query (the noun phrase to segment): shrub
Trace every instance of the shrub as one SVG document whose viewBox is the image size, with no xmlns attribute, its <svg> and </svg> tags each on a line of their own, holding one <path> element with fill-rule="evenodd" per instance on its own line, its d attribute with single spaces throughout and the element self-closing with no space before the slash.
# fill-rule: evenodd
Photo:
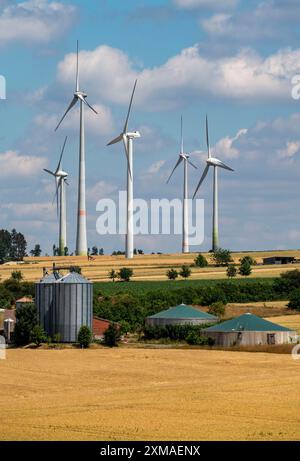
<svg viewBox="0 0 300 461">
<path fill-rule="evenodd" d="M 291 294 L 289 298 L 288 308 L 300 311 L 300 289 L 295 289 Z"/>
<path fill-rule="evenodd" d="M 104 344 L 108 346 L 109 347 L 117 347 L 120 340 L 120 329 L 113 323 L 111 323 L 107 329 L 104 334 Z"/>
<path fill-rule="evenodd" d="M 84 325 L 84 326 L 81 327 L 78 333 L 78 341 L 79 343 L 82 348 L 88 348 L 90 345 L 92 341 L 92 332 L 90 328 L 89 327 Z"/>
<path fill-rule="evenodd" d="M 30 341 L 39 346 L 48 339 L 43 329 L 40 325 L 35 325 L 32 330 L 30 336 Z"/>
<path fill-rule="evenodd" d="M 189 266 L 188 265 L 184 265 L 181 267 L 181 271 L 179 273 L 180 276 L 185 279 L 189 278 L 191 275 L 191 270 Z"/>
<path fill-rule="evenodd" d="M 206 258 L 201 254 L 197 254 L 199 255 L 195 258 L 194 262 L 197 267 L 206 267 L 208 266 L 208 262 Z"/>
<path fill-rule="evenodd" d="M 251 274 L 252 270 L 251 266 L 248 260 L 245 260 L 241 265 L 239 269 L 239 274 L 243 276 L 249 276 Z"/>
<path fill-rule="evenodd" d="M 21 271 L 19 270 L 15 270 L 17 271 L 12 271 L 11 275 L 11 279 L 15 280 L 19 282 L 23 279 L 23 275 Z"/>
<path fill-rule="evenodd" d="M 193 332 L 190 332 L 186 339 L 186 342 L 191 345 L 210 345 L 210 346 L 214 345 L 214 341 L 212 338 L 204 336 L 199 335 L 199 333 L 195 331 L 191 331 Z"/>
<path fill-rule="evenodd" d="M 232 260 L 232 259 L 230 250 L 226 249 L 218 248 L 218 249 L 214 251 L 212 255 L 212 259 L 217 266 L 226 266 L 233 261 Z"/>
<path fill-rule="evenodd" d="M 225 315 L 226 307 L 224 303 L 219 301 L 214 303 L 212 303 L 209 307 L 208 313 L 209 311 L 209 313 L 218 317 L 221 317 Z"/>
<path fill-rule="evenodd" d="M 174 279 L 178 278 L 178 274 L 177 270 L 173 269 L 175 268 L 170 268 L 172 269 L 168 270 L 166 274 L 169 280 L 176 280 Z"/>
<path fill-rule="evenodd" d="M 35 305 L 33 303 L 25 306 L 21 306 L 16 312 L 16 323 L 14 333 L 14 337 L 16 345 L 24 345 L 29 344 L 34 327 L 37 326 L 37 313 Z"/>
<path fill-rule="evenodd" d="M 236 277 L 237 273 L 237 269 L 235 265 L 236 264 L 229 264 L 227 268 L 226 274 L 227 272 L 227 277 L 230 278 Z"/>
<path fill-rule="evenodd" d="M 110 272 L 109 270 L 108 277 L 109 278 L 114 282 L 117 277 L 117 273 L 113 268 Z"/>
<path fill-rule="evenodd" d="M 296 269 L 281 274 L 279 278 L 274 281 L 274 290 L 277 292 L 286 293 L 290 293 L 295 289 L 300 288 L 300 270 Z"/>
<path fill-rule="evenodd" d="M 118 277 L 119 278 L 124 281 L 129 282 L 131 277 L 133 276 L 133 269 L 124 267 L 119 270 Z"/>
<path fill-rule="evenodd" d="M 246 262 L 247 262 L 252 266 L 257 264 L 256 260 L 250 256 L 248 255 L 245 256 L 240 259 L 240 263 L 241 265 Z"/>
<path fill-rule="evenodd" d="M 125 320 L 122 320 L 118 323 L 120 323 L 120 329 L 122 334 L 126 334 L 131 331 L 131 326 L 129 322 Z"/>
</svg>

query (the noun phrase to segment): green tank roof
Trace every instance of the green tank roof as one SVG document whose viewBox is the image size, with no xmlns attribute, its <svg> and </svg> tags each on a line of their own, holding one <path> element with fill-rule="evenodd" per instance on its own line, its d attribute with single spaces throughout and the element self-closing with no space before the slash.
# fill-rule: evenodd
<svg viewBox="0 0 300 461">
<path fill-rule="evenodd" d="M 219 319 L 213 315 L 207 313 L 194 308 L 190 306 L 183 304 L 179 305 L 160 312 L 147 318 L 167 318 L 190 319 L 203 319 L 215 321 Z"/>
<path fill-rule="evenodd" d="M 245 331 L 291 331 L 290 329 L 266 320 L 250 313 L 246 313 L 238 317 L 207 328 L 203 331 L 220 332 L 229 332 L 238 331 L 236 332 Z"/>
</svg>

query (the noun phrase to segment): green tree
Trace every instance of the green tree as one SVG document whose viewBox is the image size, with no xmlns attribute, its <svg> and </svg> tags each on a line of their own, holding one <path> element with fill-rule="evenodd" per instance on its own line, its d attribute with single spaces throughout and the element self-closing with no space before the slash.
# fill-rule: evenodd
<svg viewBox="0 0 300 461">
<path fill-rule="evenodd" d="M 118 273 L 118 278 L 123 281 L 129 282 L 130 280 L 133 275 L 133 269 L 124 267 L 120 269 Z"/>
<path fill-rule="evenodd" d="M 113 269 L 111 269 L 108 274 L 108 277 L 114 282 L 118 275 L 116 271 Z"/>
<path fill-rule="evenodd" d="M 300 311 L 300 289 L 293 290 L 289 297 L 288 308 L 291 309 Z"/>
<path fill-rule="evenodd" d="M 112 323 L 111 323 L 107 329 L 104 334 L 104 344 L 108 346 L 109 347 L 114 347 L 118 346 L 118 341 L 119 343 L 120 339 L 121 336 L 119 327 L 116 324 Z"/>
<path fill-rule="evenodd" d="M 48 339 L 47 338 L 47 337 L 44 330 L 43 329 L 40 325 L 35 325 L 32 329 L 31 333 L 30 334 L 30 341 L 39 346 Z"/>
<path fill-rule="evenodd" d="M 29 344 L 34 327 L 38 324 L 37 319 L 37 311 L 35 306 L 32 302 L 32 304 L 28 304 L 20 307 L 16 312 L 16 323 L 14 333 L 14 337 L 16 345 L 24 345 Z"/>
<path fill-rule="evenodd" d="M 209 313 L 218 317 L 222 317 L 225 315 L 226 309 L 226 305 L 222 302 L 220 301 L 212 303 L 209 307 L 208 312 Z"/>
<path fill-rule="evenodd" d="M 64 256 L 69 256 L 69 250 L 67 246 L 65 246 L 64 249 Z"/>
<path fill-rule="evenodd" d="M 80 266 L 70 266 L 69 270 L 71 271 L 69 272 L 74 272 L 80 274 L 82 273 L 82 270 Z"/>
<path fill-rule="evenodd" d="M 252 270 L 250 263 L 246 260 L 242 265 L 241 263 L 239 270 L 239 274 L 243 276 L 249 276 L 251 274 Z"/>
<path fill-rule="evenodd" d="M 81 347 L 84 348 L 88 348 L 90 345 L 92 341 L 92 333 L 91 329 L 87 326 L 82 326 L 79 331 L 78 336 L 78 341 Z"/>
<path fill-rule="evenodd" d="M 236 277 L 237 273 L 237 269 L 235 264 L 229 264 L 227 268 L 226 274 L 227 272 L 227 277 L 230 278 Z"/>
<path fill-rule="evenodd" d="M 21 261 L 26 255 L 26 251 L 27 243 L 25 238 L 23 234 L 16 231 L 16 229 L 12 229 L 11 234 L 10 258 L 10 259 L 16 261 Z"/>
<path fill-rule="evenodd" d="M 123 334 L 127 334 L 129 331 L 130 333 L 131 327 L 129 322 L 125 320 L 121 320 L 119 323 L 120 325 L 122 335 Z"/>
<path fill-rule="evenodd" d="M 208 266 L 208 262 L 207 260 L 202 254 L 198 254 L 194 261 L 195 265 L 198 267 L 206 267 Z"/>
<path fill-rule="evenodd" d="M 217 266 L 228 266 L 232 261 L 231 253 L 230 250 L 226 249 L 219 248 L 213 252 L 212 255 L 212 259 Z"/>
<path fill-rule="evenodd" d="M 174 280 L 178 278 L 178 273 L 176 269 L 172 268 L 168 270 L 166 274 L 169 280 Z"/>
<path fill-rule="evenodd" d="M 15 270 L 17 271 L 12 271 L 11 275 L 11 279 L 15 280 L 19 282 L 21 282 L 23 279 L 23 275 L 21 271 L 19 270 Z"/>
<path fill-rule="evenodd" d="M 249 255 L 247 255 L 243 257 L 240 260 L 240 264 L 242 264 L 246 262 L 250 262 L 248 263 L 252 266 L 257 264 L 256 260 L 252 257 Z"/>
<path fill-rule="evenodd" d="M 180 272 L 179 273 L 180 276 L 185 279 L 189 278 L 191 275 L 191 270 L 189 266 L 187 265 L 183 265 L 181 268 Z"/>
<path fill-rule="evenodd" d="M 102 256 L 104 255 L 104 250 L 105 249 L 101 248 L 99 250 L 99 255 Z"/>
<path fill-rule="evenodd" d="M 42 252 L 40 244 L 36 244 L 34 248 L 30 251 L 30 254 L 34 257 L 40 257 Z"/>
<path fill-rule="evenodd" d="M 97 246 L 93 246 L 92 249 L 91 255 L 94 256 L 98 255 L 98 247 Z"/>
<path fill-rule="evenodd" d="M 9 231 L 1 228 L 0 233 L 0 263 L 2 264 L 10 259 L 11 239 L 11 235 Z"/>
</svg>

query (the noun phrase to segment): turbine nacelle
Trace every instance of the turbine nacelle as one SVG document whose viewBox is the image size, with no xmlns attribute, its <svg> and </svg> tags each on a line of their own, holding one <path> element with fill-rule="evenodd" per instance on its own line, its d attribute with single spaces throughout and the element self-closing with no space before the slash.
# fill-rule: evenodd
<svg viewBox="0 0 300 461">
<path fill-rule="evenodd" d="M 62 170 L 60 170 L 56 172 L 55 175 L 56 177 L 60 178 L 64 178 L 64 179 L 68 177 L 68 173 Z"/>
<path fill-rule="evenodd" d="M 140 138 L 141 136 L 140 132 L 139 131 L 135 131 L 133 132 L 129 132 L 125 133 L 125 136 L 132 139 Z"/>
<path fill-rule="evenodd" d="M 226 169 L 230 171 L 234 171 L 233 169 L 226 165 L 221 161 L 218 159 L 213 157 L 209 157 L 206 161 L 206 163 L 210 166 L 218 167 Z"/>
</svg>

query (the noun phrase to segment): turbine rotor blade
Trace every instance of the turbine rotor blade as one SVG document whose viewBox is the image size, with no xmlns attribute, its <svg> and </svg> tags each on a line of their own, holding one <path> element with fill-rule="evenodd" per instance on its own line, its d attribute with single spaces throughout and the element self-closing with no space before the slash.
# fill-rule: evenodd
<svg viewBox="0 0 300 461">
<path fill-rule="evenodd" d="M 56 170 L 56 174 L 58 172 L 61 166 L 61 163 L 65 147 L 67 141 L 67 137 L 66 135 L 65 139 L 62 149 L 58 165 Z"/>
<path fill-rule="evenodd" d="M 123 134 L 120 134 L 119 136 L 108 143 L 107 146 L 109 146 L 119 142 L 123 140 Z"/>
<path fill-rule="evenodd" d="M 211 157 L 210 152 L 209 136 L 208 125 L 208 118 L 206 114 L 206 141 L 207 145 L 208 157 L 209 158 Z"/>
<path fill-rule="evenodd" d="M 186 159 L 189 165 L 190 165 L 196 169 L 197 169 L 197 166 L 192 163 L 189 159 Z"/>
<path fill-rule="evenodd" d="M 132 173 L 129 162 L 129 158 L 128 145 L 128 139 L 126 135 L 124 134 L 123 133 L 122 137 L 124 145 L 126 157 L 127 159 L 127 166 L 130 176 L 131 180 L 132 178 Z"/>
<path fill-rule="evenodd" d="M 220 162 L 218 166 L 217 164 L 218 167 L 231 171 L 234 171 L 232 168 L 223 163 L 224 162 L 218 161 Z"/>
<path fill-rule="evenodd" d="M 207 164 L 205 168 L 198 184 L 194 194 L 193 196 L 193 200 L 196 195 L 196 194 L 205 178 L 207 174 L 209 169 L 209 165 Z"/>
<path fill-rule="evenodd" d="M 77 102 L 78 98 L 75 96 L 74 96 L 70 104 L 67 109 L 62 118 L 55 129 L 56 132 L 57 130 L 66 116 L 67 114 L 73 107 Z"/>
<path fill-rule="evenodd" d="M 181 114 L 181 154 L 185 153 L 184 152 L 183 139 L 183 118 Z"/>
<path fill-rule="evenodd" d="M 137 83 L 137 79 L 136 78 L 134 85 L 133 90 L 132 92 L 129 106 L 126 119 L 124 126 L 123 133 L 126 133 L 127 131 L 128 123 L 131 110 L 133 99 Z"/>
<path fill-rule="evenodd" d="M 85 98 L 80 95 L 77 97 L 85 104 L 96 114 L 98 114 L 98 112 L 89 104 Z"/>
<path fill-rule="evenodd" d="M 76 55 L 77 59 L 76 63 L 77 61 L 76 68 L 76 92 L 80 91 L 79 90 L 79 43 L 77 39 L 77 53 Z"/>
<path fill-rule="evenodd" d="M 168 184 L 172 176 L 176 169 L 182 161 L 183 159 L 184 158 L 180 156 L 171 173 L 167 181 L 167 185 Z"/>
<path fill-rule="evenodd" d="M 43 169 L 44 171 L 53 176 L 56 177 L 55 173 L 54 173 L 51 171 L 47 169 Z"/>
</svg>

